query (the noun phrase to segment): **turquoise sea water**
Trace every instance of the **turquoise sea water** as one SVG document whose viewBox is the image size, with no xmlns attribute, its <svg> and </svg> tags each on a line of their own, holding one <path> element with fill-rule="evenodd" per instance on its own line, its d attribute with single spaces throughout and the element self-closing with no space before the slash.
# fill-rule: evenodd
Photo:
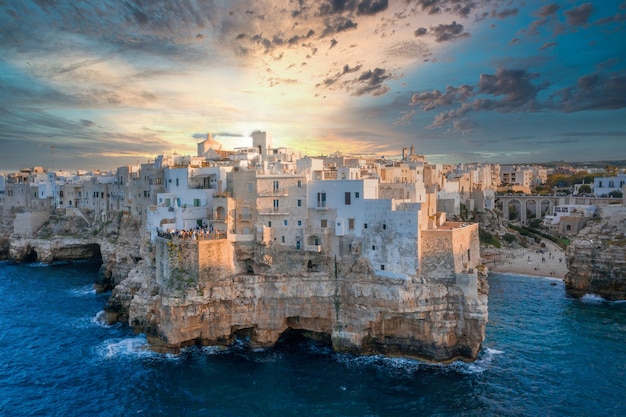
<svg viewBox="0 0 626 417">
<path fill-rule="evenodd" d="M 19 265 L 3 262 L 0 266 L 0 416 L 393 416 L 626 416 L 626 303 L 609 303 L 592 296 L 579 301 L 565 296 L 562 282 L 555 280 L 494 274 L 490 276 L 490 317 L 486 340 L 477 362 L 471 364 L 431 365 L 409 360 L 339 354 L 314 344 L 303 344 L 282 349 L 251 352 L 239 347 L 223 351 L 209 348 L 188 350 L 177 356 L 156 354 L 147 350 L 144 336 L 134 334 L 127 326 L 105 326 L 97 319 L 109 294 L 96 295 L 91 285 L 97 273 L 97 266 L 77 263 L 68 265 Z"/>
</svg>

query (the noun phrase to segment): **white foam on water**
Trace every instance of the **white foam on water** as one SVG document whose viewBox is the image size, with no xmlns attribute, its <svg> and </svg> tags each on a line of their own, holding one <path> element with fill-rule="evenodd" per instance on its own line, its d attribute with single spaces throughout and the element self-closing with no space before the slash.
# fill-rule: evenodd
<svg viewBox="0 0 626 417">
<path fill-rule="evenodd" d="M 118 322 L 114 324 L 108 324 L 105 319 L 105 311 L 103 310 L 98 311 L 95 316 L 91 317 L 91 323 L 95 324 L 98 326 L 105 328 L 118 328 L 122 326 L 122 323 Z"/>
<path fill-rule="evenodd" d="M 69 291 L 71 295 L 76 297 L 91 296 L 96 294 L 96 292 L 95 288 L 93 284 L 89 284 L 89 285 L 82 286 L 77 288 L 74 288 L 70 290 Z"/>
<path fill-rule="evenodd" d="M 372 367 L 383 372 L 404 375 L 411 375 L 427 363 L 418 360 L 405 358 L 396 358 L 386 357 L 382 355 L 362 356 L 357 356 L 345 353 L 334 353 L 332 356 L 336 361 L 351 369 L 365 367 Z"/>
<path fill-rule="evenodd" d="M 26 264 L 27 267 L 35 268 L 44 267 L 48 267 L 52 264 L 41 262 L 34 262 Z"/>
<path fill-rule="evenodd" d="M 100 344 L 96 349 L 96 352 L 99 357 L 106 360 L 123 357 L 145 357 L 158 356 L 158 354 L 149 350 L 149 346 L 145 336 L 141 335 L 135 337 L 123 338 L 117 338 L 109 339 Z"/>
<path fill-rule="evenodd" d="M 584 296 L 580 298 L 580 301 L 587 303 L 602 303 L 607 301 L 602 297 L 596 294 L 585 294 Z"/>
</svg>

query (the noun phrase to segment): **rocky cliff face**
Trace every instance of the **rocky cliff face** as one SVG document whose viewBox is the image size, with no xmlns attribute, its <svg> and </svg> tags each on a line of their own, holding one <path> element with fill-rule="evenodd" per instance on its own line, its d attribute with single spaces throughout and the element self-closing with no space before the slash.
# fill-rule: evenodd
<svg viewBox="0 0 626 417">
<path fill-rule="evenodd" d="M 600 214 L 600 218 L 589 222 L 585 228 L 577 235 L 568 249 L 567 256 L 569 272 L 564 278 L 567 294 L 576 297 L 580 297 L 586 294 L 595 294 L 609 300 L 626 300 L 626 206 L 621 204 L 603 207 Z"/>
<path fill-rule="evenodd" d="M 48 219 L 43 225 L 27 235 L 14 232 L 15 213 L 3 213 L 0 227 L 2 234 L 0 241 L 0 258 L 24 262 L 47 262 L 85 260 L 102 261 L 101 277 L 97 287 L 101 290 L 108 290 L 127 277 L 129 273 L 145 255 L 144 251 L 150 249 L 141 238 L 141 222 L 127 216 L 115 216 L 110 219 L 103 219 L 88 211 L 84 211 L 81 216 L 67 216 L 64 210 L 47 212 Z"/>
<path fill-rule="evenodd" d="M 156 271 L 146 266 L 135 269 L 128 278 L 115 288 L 107 312 L 110 320 L 127 319 L 136 330 L 145 333 L 156 350 L 175 351 L 187 345 L 227 345 L 239 338 L 254 347 L 271 347 L 285 334 L 296 331 L 331 342 L 334 349 L 362 354 L 379 353 L 392 356 L 414 357 L 433 361 L 474 360 L 483 341 L 487 317 L 487 289 L 485 277 L 474 274 L 453 274 L 444 278 L 398 277 L 376 275 L 360 257 L 348 255 L 336 261 L 316 253 L 286 252 L 283 248 L 276 250 L 251 243 L 246 244 L 223 241 L 208 248 L 209 259 L 220 259 L 215 265 L 202 264 L 199 270 L 184 266 L 196 263 L 193 244 L 158 240 L 156 251 L 166 264 L 155 264 Z M 223 270 L 229 263 L 230 258 L 230 271 Z"/>
</svg>

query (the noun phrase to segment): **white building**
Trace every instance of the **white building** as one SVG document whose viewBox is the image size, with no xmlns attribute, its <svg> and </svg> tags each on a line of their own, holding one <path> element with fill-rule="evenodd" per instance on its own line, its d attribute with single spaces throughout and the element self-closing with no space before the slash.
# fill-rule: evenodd
<svg viewBox="0 0 626 417">
<path fill-rule="evenodd" d="M 613 177 L 594 177 L 593 191 L 594 194 L 601 197 L 606 196 L 611 192 L 620 191 L 623 186 L 626 185 L 626 174 L 619 174 Z"/>
</svg>

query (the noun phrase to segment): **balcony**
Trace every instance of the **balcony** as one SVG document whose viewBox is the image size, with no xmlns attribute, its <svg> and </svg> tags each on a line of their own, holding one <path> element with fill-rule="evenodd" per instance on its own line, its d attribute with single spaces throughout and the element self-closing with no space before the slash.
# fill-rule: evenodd
<svg viewBox="0 0 626 417">
<path fill-rule="evenodd" d="M 319 245 L 304 245 L 304 250 L 307 252 L 312 252 L 321 253 L 321 246 Z"/>
</svg>

